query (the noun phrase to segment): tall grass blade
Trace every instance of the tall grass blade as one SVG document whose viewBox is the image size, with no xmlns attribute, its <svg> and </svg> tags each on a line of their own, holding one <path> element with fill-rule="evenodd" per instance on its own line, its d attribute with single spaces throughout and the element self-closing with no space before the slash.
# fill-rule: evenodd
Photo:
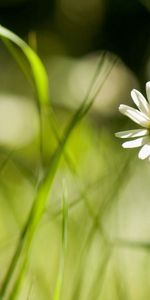
<svg viewBox="0 0 150 300">
<path fill-rule="evenodd" d="M 64 189 L 62 201 L 62 248 L 60 262 L 58 275 L 56 284 L 54 292 L 53 300 L 58 300 L 60 299 L 62 284 L 63 284 L 64 268 L 64 264 L 65 256 L 67 245 L 67 232 L 68 214 L 68 207 L 67 200 L 66 187 L 64 184 Z"/>
<path fill-rule="evenodd" d="M 34 51 L 19 37 L 11 31 L 0 25 L 0 37 L 4 39 L 7 39 L 8 41 L 13 43 L 20 48 L 27 59 L 28 63 L 29 62 L 33 77 L 33 79 L 35 86 L 35 90 L 37 93 L 37 95 L 40 105 L 49 103 L 48 90 L 48 80 L 46 72 L 44 67 L 41 61 Z M 16 57 L 18 56 L 18 52 L 17 54 L 14 53 L 14 49 L 12 46 L 10 49 L 10 43 L 6 43 L 8 47 L 15 56 Z M 21 60 L 19 58 L 19 63 L 22 68 L 25 72 L 27 75 L 27 71 L 25 71 L 24 65 L 23 65 Z"/>
</svg>

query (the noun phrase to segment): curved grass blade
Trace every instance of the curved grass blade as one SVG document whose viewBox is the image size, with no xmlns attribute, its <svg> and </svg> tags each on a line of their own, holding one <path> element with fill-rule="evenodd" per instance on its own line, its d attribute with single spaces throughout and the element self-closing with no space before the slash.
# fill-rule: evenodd
<svg viewBox="0 0 150 300">
<path fill-rule="evenodd" d="M 49 105 L 48 79 L 47 74 L 45 68 L 37 54 L 19 37 L 11 31 L 0 25 L 0 37 L 10 52 L 18 63 L 21 69 L 31 84 L 33 83 L 36 96 L 37 100 L 37 104 L 39 117 L 39 126 L 40 130 L 39 143 L 40 157 L 39 164 L 42 169 L 43 163 L 43 130 L 42 113 L 45 106 L 48 107 Z M 28 64 L 29 62 L 29 67 L 28 67 L 23 58 L 19 50 L 21 50 L 27 60 Z M 16 45 L 19 49 L 15 48 Z"/>
<path fill-rule="evenodd" d="M 27 59 L 30 65 L 32 73 L 35 86 L 35 88 L 40 105 L 47 104 L 49 103 L 48 90 L 48 80 L 46 72 L 44 67 L 41 61 L 34 51 L 19 37 L 11 31 L 0 25 L 0 36 L 2 39 L 6 39 L 16 45 L 20 48 Z M 19 58 L 19 64 L 25 71 L 24 66 Z M 12 51 L 15 56 L 14 51 L 14 50 L 11 46 L 11 53 Z M 10 48 L 10 44 L 6 42 L 6 43 L 9 49 Z"/>
</svg>

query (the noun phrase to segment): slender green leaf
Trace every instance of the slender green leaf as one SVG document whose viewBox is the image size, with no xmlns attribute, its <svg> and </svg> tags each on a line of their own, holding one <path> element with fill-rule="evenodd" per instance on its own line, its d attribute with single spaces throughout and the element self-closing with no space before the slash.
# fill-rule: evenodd
<svg viewBox="0 0 150 300">
<path fill-rule="evenodd" d="M 48 80 L 46 72 L 44 67 L 41 61 L 34 51 L 19 37 L 15 34 L 9 30 L 0 25 L 0 37 L 7 39 L 16 45 L 21 49 L 28 61 L 30 65 L 32 71 L 35 87 L 37 92 L 37 96 L 40 104 L 48 104 L 49 102 L 48 89 Z M 13 48 L 11 48 L 12 50 L 13 52 Z"/>
<path fill-rule="evenodd" d="M 68 214 L 67 196 L 66 193 L 66 187 L 67 186 L 63 185 L 64 186 L 64 190 L 62 200 L 62 246 L 60 262 L 58 275 L 56 284 L 54 292 L 53 300 L 59 300 L 60 298 L 61 290 L 63 282 L 64 270 L 64 264 L 65 256 L 67 245 L 67 232 Z"/>
</svg>

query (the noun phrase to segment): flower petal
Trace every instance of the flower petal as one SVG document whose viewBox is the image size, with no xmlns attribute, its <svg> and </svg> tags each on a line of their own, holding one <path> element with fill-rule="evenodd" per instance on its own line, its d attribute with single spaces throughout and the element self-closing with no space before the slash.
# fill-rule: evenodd
<svg viewBox="0 0 150 300">
<path fill-rule="evenodd" d="M 137 129 L 133 130 L 123 131 L 115 133 L 115 136 L 121 138 L 130 138 L 139 137 L 147 135 L 149 135 L 149 131 L 146 129 L 138 129 L 136 130 Z"/>
<path fill-rule="evenodd" d="M 128 117 L 136 123 L 142 126 L 143 127 L 149 128 L 150 126 L 150 118 L 149 118 L 144 114 L 136 109 L 133 108 L 129 106 L 121 104 L 119 107 L 119 110 L 120 112 Z"/>
<path fill-rule="evenodd" d="M 131 96 L 134 102 L 139 109 L 140 111 L 149 116 L 150 114 L 150 106 L 145 98 L 140 92 L 135 89 L 134 88 L 131 92 Z"/>
<path fill-rule="evenodd" d="M 145 144 L 141 149 L 139 152 L 138 157 L 143 160 L 144 159 L 148 158 L 150 155 L 150 144 Z"/>
<path fill-rule="evenodd" d="M 146 92 L 148 101 L 150 102 L 150 81 L 146 83 Z"/>
<path fill-rule="evenodd" d="M 148 136 L 149 137 L 145 136 L 147 137 L 143 137 L 130 141 L 128 141 L 122 144 L 122 147 L 125 148 L 135 148 L 140 147 L 145 144 L 149 142 L 150 141 L 150 137 Z"/>
</svg>

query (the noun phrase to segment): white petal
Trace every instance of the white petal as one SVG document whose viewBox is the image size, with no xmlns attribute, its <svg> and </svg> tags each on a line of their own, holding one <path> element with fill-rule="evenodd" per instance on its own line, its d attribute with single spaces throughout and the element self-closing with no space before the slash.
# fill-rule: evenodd
<svg viewBox="0 0 150 300">
<path fill-rule="evenodd" d="M 138 155 L 139 158 L 143 160 L 144 159 L 148 158 L 150 155 L 150 144 L 145 144 L 141 149 Z"/>
<path fill-rule="evenodd" d="M 150 137 L 148 136 L 149 137 L 145 136 L 147 137 L 143 137 L 130 141 L 128 141 L 122 144 L 122 147 L 125 148 L 135 148 L 140 147 L 146 143 L 150 141 Z"/>
<path fill-rule="evenodd" d="M 141 112 L 136 109 L 133 108 L 129 106 L 121 104 L 119 107 L 119 110 L 120 112 L 128 117 L 136 123 L 142 126 L 143 127 L 149 128 L 150 126 L 150 118 L 149 118 Z"/>
<path fill-rule="evenodd" d="M 115 136 L 121 138 L 130 138 L 139 137 L 147 135 L 149 135 L 149 131 L 146 129 L 136 129 L 138 130 L 133 130 L 123 131 L 115 133 Z"/>
<path fill-rule="evenodd" d="M 146 92 L 148 101 L 150 102 L 150 81 L 146 83 Z"/>
<path fill-rule="evenodd" d="M 150 106 L 147 101 L 142 94 L 138 91 L 134 89 L 134 90 L 131 91 L 131 96 L 134 102 L 139 109 L 140 111 L 149 116 L 150 114 Z"/>
</svg>

